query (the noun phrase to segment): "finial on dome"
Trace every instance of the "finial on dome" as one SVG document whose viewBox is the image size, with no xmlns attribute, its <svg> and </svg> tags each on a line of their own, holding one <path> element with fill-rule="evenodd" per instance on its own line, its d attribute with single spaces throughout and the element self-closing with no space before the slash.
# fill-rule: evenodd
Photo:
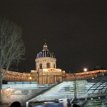
<svg viewBox="0 0 107 107">
<path fill-rule="evenodd" d="M 45 41 L 45 44 L 43 46 L 43 51 L 48 51 L 48 47 Z"/>
</svg>

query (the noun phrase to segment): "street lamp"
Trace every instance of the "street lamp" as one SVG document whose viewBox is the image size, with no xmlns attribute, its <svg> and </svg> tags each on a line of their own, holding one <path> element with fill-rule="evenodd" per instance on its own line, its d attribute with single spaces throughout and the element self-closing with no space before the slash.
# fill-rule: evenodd
<svg viewBox="0 0 107 107">
<path fill-rule="evenodd" d="M 29 79 L 31 84 L 32 77 L 30 75 Z"/>
<path fill-rule="evenodd" d="M 89 70 L 86 68 L 84 68 L 83 71 L 86 72 Z"/>
</svg>

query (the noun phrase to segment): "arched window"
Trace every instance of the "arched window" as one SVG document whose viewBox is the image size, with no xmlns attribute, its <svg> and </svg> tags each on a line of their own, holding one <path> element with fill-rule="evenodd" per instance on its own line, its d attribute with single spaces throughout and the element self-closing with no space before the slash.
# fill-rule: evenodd
<svg viewBox="0 0 107 107">
<path fill-rule="evenodd" d="M 53 68 L 55 68 L 55 64 L 53 64 Z"/>
<path fill-rule="evenodd" d="M 42 69 L 42 64 L 41 65 L 40 63 L 39 68 Z"/>
<path fill-rule="evenodd" d="M 47 68 L 50 68 L 50 63 L 47 63 Z"/>
</svg>

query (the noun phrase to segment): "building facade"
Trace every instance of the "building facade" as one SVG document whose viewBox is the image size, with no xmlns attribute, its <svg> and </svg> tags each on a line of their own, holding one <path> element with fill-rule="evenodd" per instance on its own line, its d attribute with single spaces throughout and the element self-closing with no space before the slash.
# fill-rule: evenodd
<svg viewBox="0 0 107 107">
<path fill-rule="evenodd" d="M 35 78 L 36 81 L 40 84 L 52 84 L 57 82 L 61 82 L 62 81 L 65 74 L 65 71 L 62 70 L 57 68 L 56 63 L 56 59 L 53 53 L 49 51 L 47 44 L 45 43 L 43 46 L 42 52 L 41 50 L 38 54 L 37 52 L 37 56 L 35 60 L 36 70 L 31 70 L 31 74 L 33 79 Z"/>
<path fill-rule="evenodd" d="M 64 80 L 66 81 L 73 80 L 92 78 L 96 78 L 99 74 L 102 75 L 104 75 L 104 73 L 107 73 L 107 70 L 98 70 L 83 72 L 84 71 L 77 73 L 68 73 L 64 71 L 61 69 L 57 68 L 55 55 L 51 52 L 50 52 L 46 43 L 43 46 L 42 52 L 41 50 L 39 53 L 38 52 L 35 60 L 35 68 L 33 71 L 32 69 L 30 73 L 23 72 L 25 73 L 23 73 L 12 71 L 7 71 L 5 75 L 4 80 L 9 81 L 22 81 L 20 82 L 29 81 L 38 82 L 40 84 L 52 84 L 63 81 Z M 4 69 L 1 71 L 4 72 Z"/>
</svg>

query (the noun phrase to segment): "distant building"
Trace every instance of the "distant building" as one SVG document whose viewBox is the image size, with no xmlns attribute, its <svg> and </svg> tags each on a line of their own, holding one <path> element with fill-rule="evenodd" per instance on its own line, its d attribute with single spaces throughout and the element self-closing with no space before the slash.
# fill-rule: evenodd
<svg viewBox="0 0 107 107">
<path fill-rule="evenodd" d="M 52 84 L 57 82 L 61 82 L 63 79 L 64 74 L 65 76 L 65 71 L 63 71 L 60 69 L 56 68 L 56 59 L 53 53 L 49 51 L 47 44 L 45 43 L 43 46 L 43 50 L 37 54 L 37 56 L 35 60 L 36 70 L 31 70 L 31 74 L 34 80 L 35 77 L 36 82 L 37 80 L 39 84 Z"/>
<path fill-rule="evenodd" d="M 104 75 L 104 73 L 107 73 L 107 70 L 98 70 L 83 72 L 84 71 L 77 73 L 68 73 L 64 71 L 61 69 L 57 68 L 56 64 L 56 60 L 55 55 L 51 52 L 50 52 L 46 43 L 43 46 L 42 52 L 41 50 L 39 53 L 38 52 L 35 60 L 35 68 L 33 71 L 32 69 L 30 73 L 23 73 L 12 71 L 7 71 L 5 75 L 4 80 L 9 81 L 18 81 L 22 82 L 29 81 L 29 82 L 34 81 L 39 83 L 40 84 L 52 84 L 63 81 L 64 80 L 76 80 L 80 79 L 95 78 L 99 75 Z M 1 71 L 4 72 L 4 69 Z"/>
</svg>

